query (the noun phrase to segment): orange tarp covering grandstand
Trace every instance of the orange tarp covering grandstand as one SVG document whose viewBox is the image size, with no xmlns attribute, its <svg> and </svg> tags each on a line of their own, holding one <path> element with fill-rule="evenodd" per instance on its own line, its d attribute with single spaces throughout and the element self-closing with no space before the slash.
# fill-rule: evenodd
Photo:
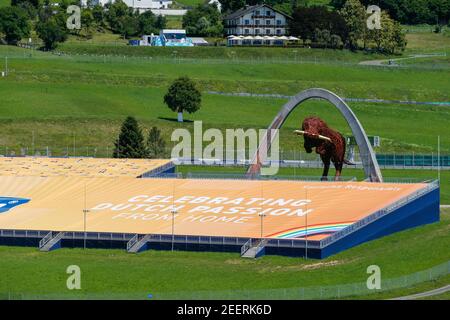
<svg viewBox="0 0 450 320">
<path fill-rule="evenodd" d="M 308 232 L 308 239 L 321 239 L 422 188 L 426 184 L 403 184 L 352 182 L 308 182 L 286 181 L 229 180 L 175 179 L 91 178 L 69 177 L 24 177 L 0 176 L 0 197 L 18 199 L 5 211 L 0 211 L 0 229 L 71 231 L 84 231 L 83 209 L 87 209 L 86 231 L 152 234 L 172 234 L 172 210 L 175 209 L 174 228 L 175 234 L 238 237 L 261 237 L 261 220 L 263 237 L 278 238 L 301 238 Z"/>
<path fill-rule="evenodd" d="M 28 176 L 75 176 L 98 177 L 118 177 L 123 176 L 136 177 L 144 173 L 170 163 L 170 160 L 128 159 L 76 158 L 59 158 L 37 157 L 5 157 L 0 159 L 0 175 Z"/>
</svg>

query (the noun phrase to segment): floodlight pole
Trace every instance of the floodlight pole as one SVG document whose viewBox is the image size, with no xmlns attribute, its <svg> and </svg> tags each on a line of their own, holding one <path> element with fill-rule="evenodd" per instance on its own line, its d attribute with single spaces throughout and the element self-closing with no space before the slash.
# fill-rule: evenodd
<svg viewBox="0 0 450 320">
<path fill-rule="evenodd" d="M 5 57 L 5 76 L 8 76 L 8 57 Z"/>
<path fill-rule="evenodd" d="M 259 213 L 259 214 L 261 222 L 260 229 L 260 237 L 262 241 L 263 238 L 263 219 L 265 218 L 266 214 L 262 212 Z"/>
<path fill-rule="evenodd" d="M 308 198 L 307 189 L 305 189 L 306 204 L 305 225 L 305 259 L 308 259 Z"/>
<path fill-rule="evenodd" d="M 172 238 L 171 251 L 174 251 L 174 224 L 175 216 L 177 213 L 177 212 L 175 208 L 171 210 L 172 216 Z"/>
<path fill-rule="evenodd" d="M 85 182 L 84 199 L 84 207 L 83 212 L 84 218 L 83 216 L 84 222 L 84 241 L 83 248 L 86 249 L 87 237 L 87 214 L 89 211 L 87 208 L 87 187 Z"/>
</svg>

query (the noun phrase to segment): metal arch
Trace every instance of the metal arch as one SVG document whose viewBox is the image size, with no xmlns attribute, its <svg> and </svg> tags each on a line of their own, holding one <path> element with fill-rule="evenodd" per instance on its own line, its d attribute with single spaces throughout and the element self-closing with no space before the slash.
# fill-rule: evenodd
<svg viewBox="0 0 450 320">
<path fill-rule="evenodd" d="M 290 99 L 282 108 L 269 127 L 263 139 L 260 143 L 258 150 L 251 165 L 246 173 L 250 175 L 260 173 L 261 165 L 265 159 L 261 159 L 261 154 L 268 154 L 266 153 L 260 153 L 259 150 L 269 150 L 274 138 L 270 136 L 271 129 L 280 129 L 283 124 L 291 112 L 300 104 L 309 99 L 318 98 L 326 100 L 333 104 L 341 113 L 344 117 L 351 129 L 354 137 L 358 146 L 366 178 L 370 181 L 375 182 L 382 182 L 383 180 L 381 172 L 374 152 L 366 134 L 361 124 L 356 116 L 345 102 L 338 96 L 334 93 L 325 89 L 317 88 L 313 88 L 302 91 Z"/>
</svg>

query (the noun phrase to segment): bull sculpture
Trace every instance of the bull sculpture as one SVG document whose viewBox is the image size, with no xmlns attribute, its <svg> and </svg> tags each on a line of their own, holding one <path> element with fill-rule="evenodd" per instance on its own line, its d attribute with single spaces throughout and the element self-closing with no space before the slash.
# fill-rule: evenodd
<svg viewBox="0 0 450 320">
<path fill-rule="evenodd" d="M 304 138 L 304 147 L 307 153 L 311 153 L 314 147 L 317 154 L 319 154 L 324 165 L 321 181 L 328 181 L 328 174 L 331 160 L 336 168 L 335 180 L 338 181 L 341 175 L 343 166 L 345 164 L 352 165 L 354 164 L 345 159 L 346 147 L 346 142 L 342 134 L 330 128 L 323 120 L 318 117 L 307 117 L 302 124 L 302 130 L 295 130 L 294 132 L 298 135 L 302 135 Z"/>
</svg>

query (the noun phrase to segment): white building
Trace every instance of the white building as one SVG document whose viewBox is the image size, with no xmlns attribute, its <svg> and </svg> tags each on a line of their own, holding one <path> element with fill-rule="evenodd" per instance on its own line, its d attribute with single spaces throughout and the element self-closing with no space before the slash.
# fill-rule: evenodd
<svg viewBox="0 0 450 320">
<path fill-rule="evenodd" d="M 209 0 L 208 3 L 208 4 L 212 5 L 215 4 L 219 12 L 221 12 L 221 4 L 219 0 Z"/>
<path fill-rule="evenodd" d="M 271 7 L 271 6 L 264 4 L 259 4 L 261 5 L 247 6 L 229 15 L 224 18 L 225 25 L 224 26 L 228 35 L 247 36 L 282 36 L 287 34 L 288 20 L 292 18 L 286 14 Z"/>
<path fill-rule="evenodd" d="M 168 9 L 171 4 L 172 4 L 172 0 L 121 0 L 129 7 L 137 9 L 141 12 L 142 12 L 153 9 Z M 104 6 L 109 3 L 112 3 L 116 0 L 92 0 L 92 4 L 95 5 L 99 4 L 100 5 Z M 81 0 L 81 2 L 82 6 L 86 6 L 87 2 L 87 0 Z"/>
<path fill-rule="evenodd" d="M 146 11 L 152 9 L 168 9 L 172 2 L 171 0 L 121 0 L 130 7 L 137 9 L 140 11 Z"/>
</svg>

